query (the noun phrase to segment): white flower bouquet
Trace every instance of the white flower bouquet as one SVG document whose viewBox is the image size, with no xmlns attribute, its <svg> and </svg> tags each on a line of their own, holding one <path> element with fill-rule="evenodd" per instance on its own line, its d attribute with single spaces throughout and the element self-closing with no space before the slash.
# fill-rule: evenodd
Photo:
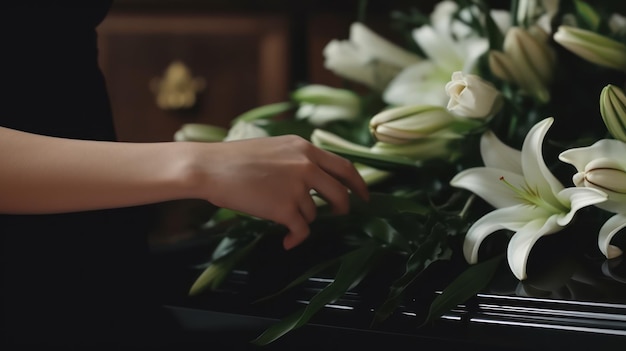
<svg viewBox="0 0 626 351">
<path fill-rule="evenodd" d="M 387 293 L 375 312 L 375 321 L 383 322 L 403 300 L 406 289 L 435 262 L 462 258 L 465 266 L 432 301 L 426 321 L 432 320 L 484 288 L 502 262 L 506 262 L 510 273 L 521 282 L 534 274 L 527 268 L 533 248 L 548 234 L 568 233 L 557 238 L 566 242 L 573 236 L 593 237 L 594 249 L 605 261 L 621 256 L 624 246 L 615 242 L 626 223 L 626 18 L 613 1 L 587 2 L 580 0 L 518 0 L 506 9 L 491 8 L 486 1 L 443 0 L 427 16 L 416 10 L 394 12 L 390 22 L 408 39 L 406 48 L 378 35 L 362 19 L 350 26 L 350 38 L 330 41 L 323 52 L 326 67 L 347 82 L 343 87 L 330 87 L 311 82 L 295 89 L 288 101 L 256 108 L 234 119 L 231 131 L 210 126 L 186 125 L 176 134 L 176 139 L 210 142 L 280 134 L 300 134 L 320 147 L 352 159 L 371 188 L 372 198 L 367 204 L 354 199 L 351 213 L 340 217 L 324 211 L 326 203 L 313 192 L 320 214 L 312 226 L 311 240 L 332 232 L 338 251 L 333 255 L 320 255 L 320 260 L 284 289 L 288 289 L 321 272 L 330 272 L 334 279 L 302 309 L 273 326 L 254 341 L 264 345 L 305 324 L 320 309 L 359 284 L 381 262 L 391 255 L 401 261 L 392 284 L 379 287 Z M 220 208 L 204 228 L 227 228 L 208 265 L 189 290 L 192 295 L 218 288 L 231 271 L 243 262 L 264 238 L 285 232 L 278 225 Z M 484 245 L 493 235 L 507 238 L 504 245 Z M 573 221 L 586 225 L 572 228 Z"/>
</svg>

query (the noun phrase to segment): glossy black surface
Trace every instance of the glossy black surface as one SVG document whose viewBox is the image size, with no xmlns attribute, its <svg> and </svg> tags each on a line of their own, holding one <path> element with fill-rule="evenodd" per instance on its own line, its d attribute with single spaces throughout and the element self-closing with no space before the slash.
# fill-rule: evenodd
<svg viewBox="0 0 626 351">
<path fill-rule="evenodd" d="M 504 261 L 490 285 L 480 293 L 447 313 L 433 323 L 421 326 L 431 301 L 446 285 L 465 263 L 452 261 L 439 262 L 422 274 L 407 293 L 405 301 L 385 322 L 372 325 L 375 310 L 384 298 L 398 262 L 386 262 L 390 265 L 372 273 L 363 283 L 317 314 L 306 327 L 293 331 L 269 346 L 274 350 L 298 346 L 307 349 L 319 349 L 323 347 L 358 346 L 402 347 L 409 346 L 432 347 L 455 346 L 470 350 L 492 350 L 613 349 L 626 347 L 626 259 L 606 260 L 591 246 L 576 240 L 564 247 L 561 238 L 546 239 L 533 251 L 528 268 L 530 278 L 520 282 L 512 275 Z M 332 276 L 318 276 L 276 298 L 260 303 L 254 301 L 279 289 L 300 273 L 315 256 L 315 250 L 305 248 L 286 253 L 272 242 L 250 258 L 246 268 L 234 271 L 220 290 L 193 297 L 183 296 L 202 269 L 209 251 L 197 242 L 181 250 L 159 251 L 164 265 L 176 277 L 170 305 L 188 327 L 201 333 L 218 330 L 239 331 L 241 338 L 253 339 L 273 323 L 302 307 L 332 280 Z"/>
</svg>

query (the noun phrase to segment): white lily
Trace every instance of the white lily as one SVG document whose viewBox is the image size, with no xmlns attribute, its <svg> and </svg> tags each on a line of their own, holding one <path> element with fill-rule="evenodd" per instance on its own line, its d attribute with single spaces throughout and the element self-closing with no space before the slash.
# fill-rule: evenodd
<svg viewBox="0 0 626 351">
<path fill-rule="evenodd" d="M 447 106 L 448 97 L 445 91 L 445 87 L 452 73 L 456 71 L 461 71 L 465 73 L 475 73 L 478 60 L 480 56 L 487 52 L 489 44 L 486 38 L 470 35 L 461 37 L 457 34 L 462 33 L 458 26 L 467 26 L 460 21 L 452 19 L 452 15 L 457 11 L 458 5 L 450 1 L 442 1 L 436 8 L 431 17 L 431 24 L 421 26 L 413 31 L 413 38 L 426 55 L 427 59 L 409 66 L 397 75 L 389 84 L 383 95 L 384 101 L 391 105 L 419 105 L 426 104 L 442 106 Z"/>
<path fill-rule="evenodd" d="M 605 201 L 608 197 L 604 192 L 590 188 L 571 187 L 565 188 L 549 170 L 542 156 L 542 146 L 544 138 L 554 119 L 549 117 L 536 124 L 527 134 L 521 151 L 511 148 L 500 141 L 491 130 L 484 134 L 481 140 L 480 150 L 485 166 L 465 170 L 456 175 L 451 181 L 451 185 L 471 191 L 496 208 L 478 220 L 471 226 L 466 235 L 463 249 L 466 260 L 472 264 L 478 262 L 478 250 L 483 240 L 492 233 L 504 229 L 515 232 L 508 245 L 507 256 L 509 267 L 519 280 L 527 279 L 526 268 L 528 257 L 533 246 L 542 236 L 558 232 L 570 223 L 578 209 Z M 493 185 L 500 180 L 501 186 Z"/>
<path fill-rule="evenodd" d="M 325 68 L 344 78 L 360 83 L 377 90 L 383 90 L 391 80 L 404 68 L 414 63 L 421 61 L 421 57 L 398 46 L 374 32 L 362 23 L 356 22 L 351 25 L 349 40 L 333 40 L 327 44 L 323 51 Z"/>
<path fill-rule="evenodd" d="M 622 251 L 618 248 L 610 244 L 611 238 L 622 228 L 626 226 L 626 161 L 624 157 L 626 153 L 626 143 L 612 139 L 602 139 L 590 146 L 566 150 L 559 155 L 559 159 L 574 166 L 578 172 L 571 178 L 576 186 L 598 189 L 603 191 L 609 196 L 607 201 L 595 206 L 616 214 L 604 224 L 600 231 L 598 242 L 599 248 L 608 259 L 621 255 Z"/>
</svg>

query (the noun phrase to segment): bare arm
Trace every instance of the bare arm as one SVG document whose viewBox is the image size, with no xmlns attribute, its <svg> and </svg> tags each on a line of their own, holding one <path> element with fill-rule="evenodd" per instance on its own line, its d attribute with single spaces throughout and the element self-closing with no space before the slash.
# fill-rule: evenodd
<svg viewBox="0 0 626 351">
<path fill-rule="evenodd" d="M 285 247 L 290 248 L 300 243 L 309 233 L 308 225 L 316 216 L 316 206 L 308 193 L 314 188 L 340 213 L 348 212 L 348 191 L 353 191 L 364 199 L 368 197 L 366 185 L 349 161 L 315 147 L 303 139 L 293 136 L 254 139 L 220 143 L 169 142 L 155 143 L 129 143 L 73 140 L 35 135 L 0 127 L 0 213 L 20 213 L 25 214 L 66 212 L 131 206 L 178 199 L 198 198 L 207 200 L 218 206 L 237 210 L 287 226 L 290 232 L 284 240 Z"/>
</svg>

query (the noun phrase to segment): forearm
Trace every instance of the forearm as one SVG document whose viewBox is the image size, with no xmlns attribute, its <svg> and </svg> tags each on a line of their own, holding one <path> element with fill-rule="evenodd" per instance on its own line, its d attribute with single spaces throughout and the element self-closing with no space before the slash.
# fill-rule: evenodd
<svg viewBox="0 0 626 351">
<path fill-rule="evenodd" d="M 0 213 L 54 213 L 130 206 L 188 197 L 190 185 L 186 183 L 184 153 L 178 152 L 179 148 L 185 147 L 184 143 L 125 143 L 73 140 L 41 136 L 0 128 Z"/>
</svg>

